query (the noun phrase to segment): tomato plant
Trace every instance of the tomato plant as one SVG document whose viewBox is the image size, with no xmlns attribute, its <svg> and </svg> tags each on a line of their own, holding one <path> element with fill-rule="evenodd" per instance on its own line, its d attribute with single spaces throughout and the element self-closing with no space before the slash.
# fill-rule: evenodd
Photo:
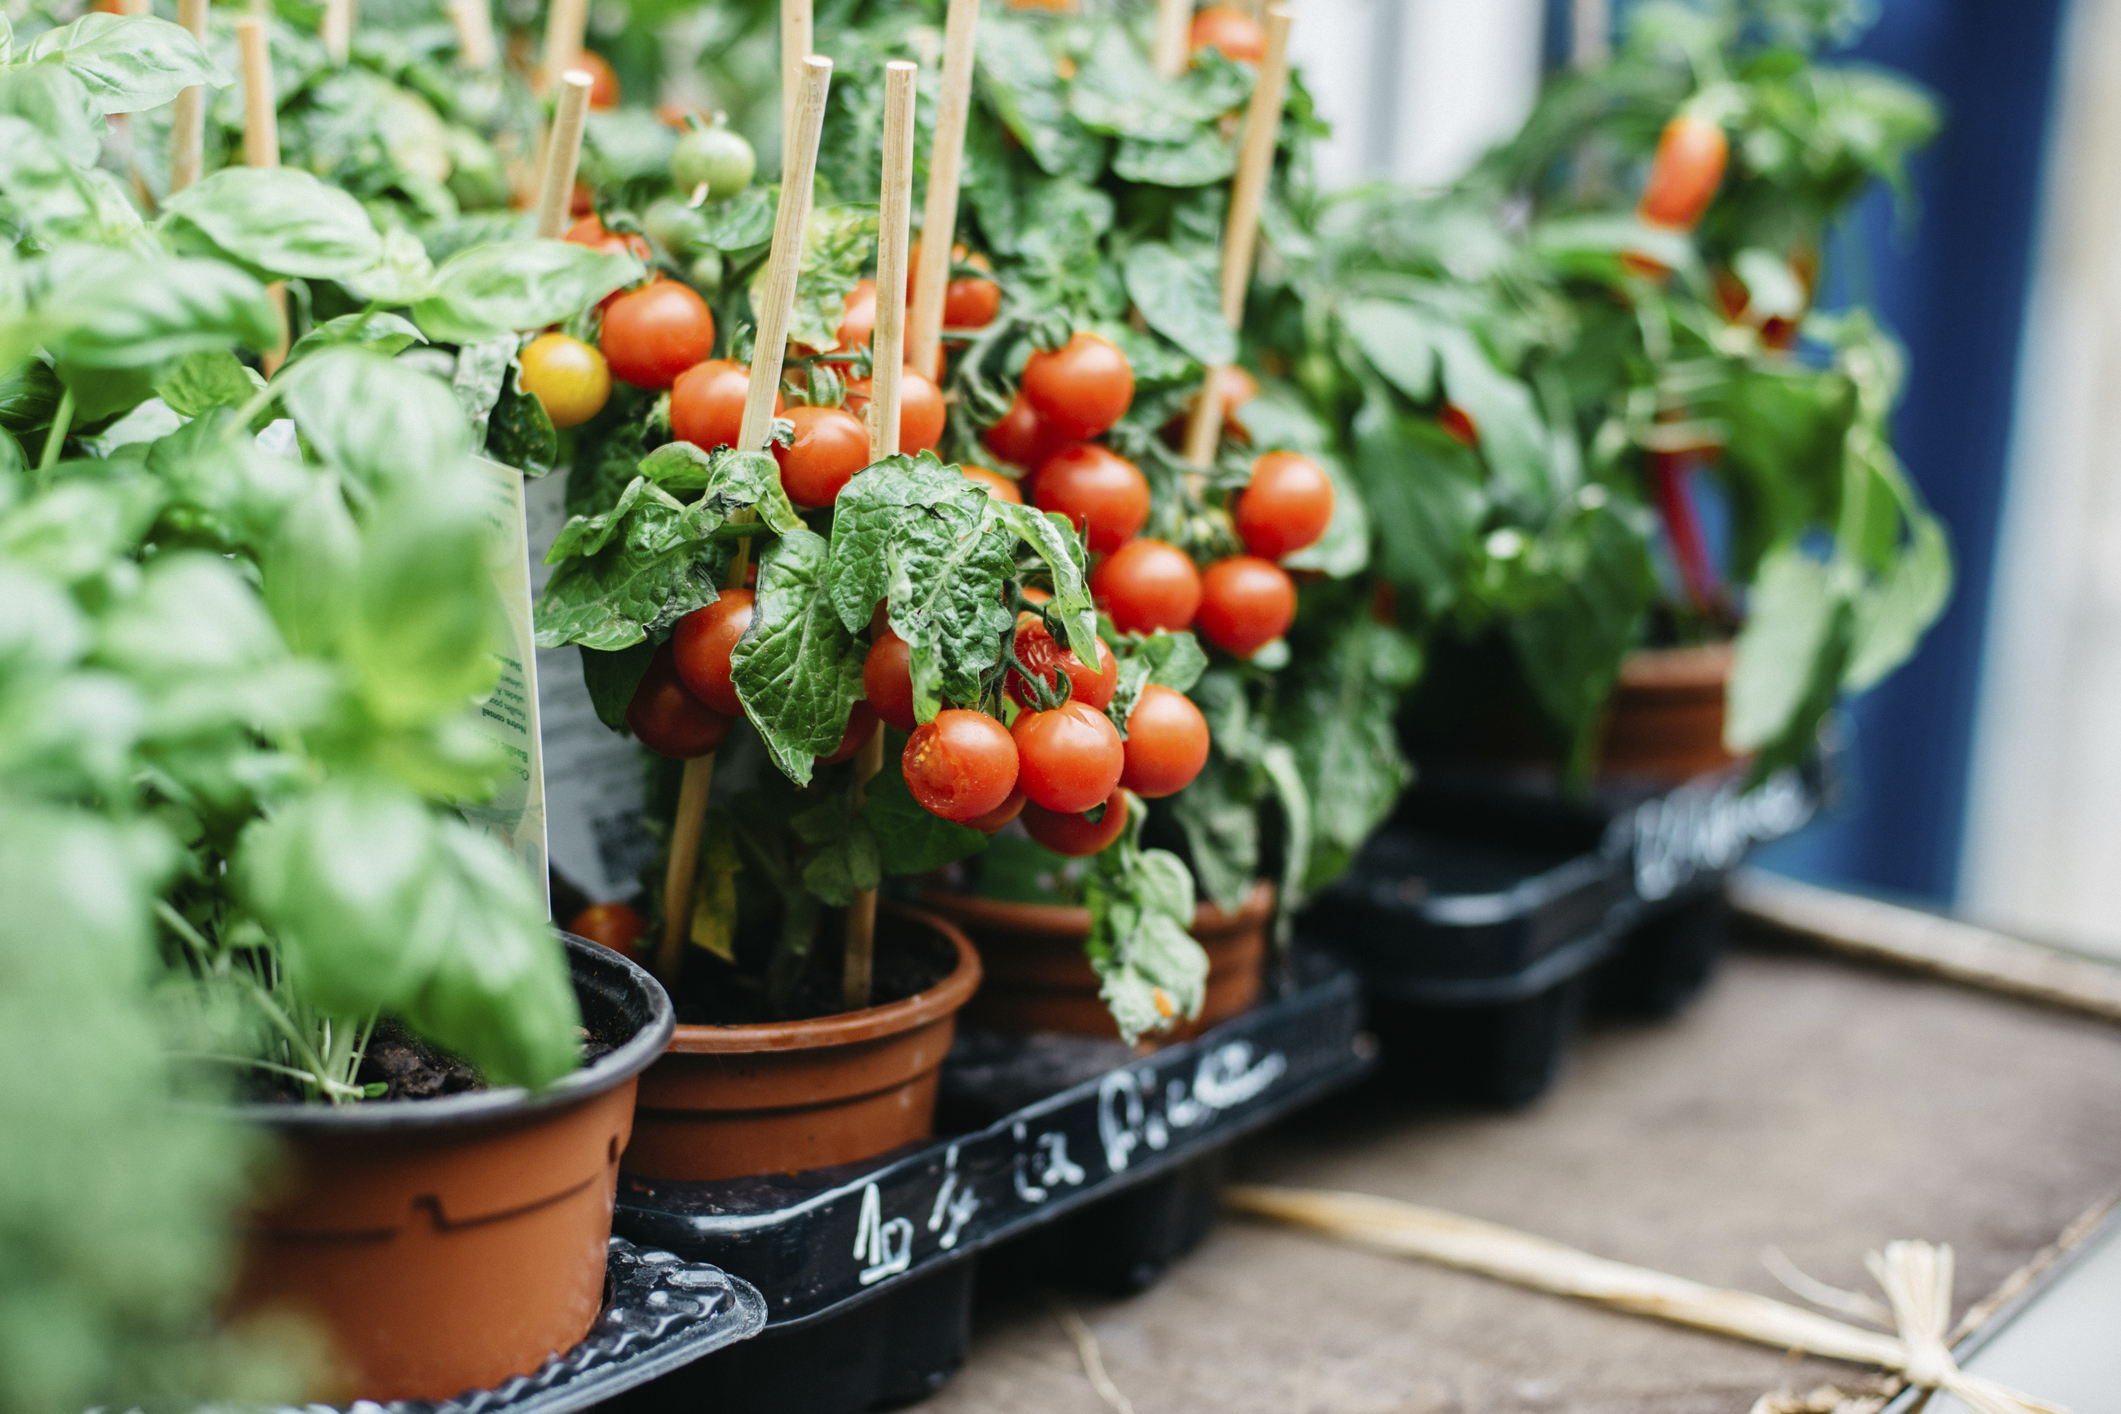
<svg viewBox="0 0 2121 1414">
<path fill-rule="evenodd" d="M 1181 631 L 1191 627 L 1200 608 L 1202 595 L 1200 575 L 1191 558 L 1170 543 L 1152 538 L 1131 540 L 1103 560 L 1092 573 L 1091 587 L 1099 602 L 1122 632 Z"/>
<path fill-rule="evenodd" d="M 1002 807 L 1016 785 L 1019 771 L 1018 750 L 1009 730 L 989 715 L 964 709 L 945 709 L 912 733 L 903 754 L 902 767 L 907 786 L 920 805 L 931 813 L 962 824 L 974 820 Z"/>
<path fill-rule="evenodd" d="M 620 295 L 604 312 L 599 343 L 613 375 L 630 385 L 655 390 L 669 388 L 679 374 L 708 358 L 714 345 L 715 322 L 705 302 L 688 285 L 660 278 L 643 287 Z"/>
<path fill-rule="evenodd" d="M 945 288 L 943 323 L 947 329 L 978 329 L 990 325 L 1000 310 L 1003 295 L 1000 286 L 992 280 L 976 276 L 948 278 Z M 965 245 L 953 246 L 952 261 L 954 265 L 970 265 L 982 270 L 991 270 L 991 264 L 983 254 L 968 254 Z M 909 302 L 912 297 L 921 260 L 921 243 L 917 240 L 912 243 L 909 258 Z"/>
<path fill-rule="evenodd" d="M 847 727 L 838 745 L 831 752 L 817 757 L 817 763 L 821 766 L 833 765 L 851 759 L 869 740 L 878 728 L 878 715 L 866 700 L 857 700 L 850 709 Z"/>
<path fill-rule="evenodd" d="M 709 359 L 679 373 L 671 388 L 670 419 L 673 436 L 705 450 L 734 445 L 740 436 L 744 409 L 748 396 L 751 373 L 748 366 L 728 360 Z M 784 413 L 783 399 L 776 390 L 773 412 L 777 418 Z"/>
<path fill-rule="evenodd" d="M 1116 788 L 1106 800 L 1102 817 L 1093 823 L 1085 813 L 1054 812 L 1036 804 L 1025 804 L 1021 818 L 1026 834 L 1045 848 L 1063 856 L 1079 857 L 1097 854 L 1112 845 L 1126 829 L 1129 809 L 1126 790 Z"/>
<path fill-rule="evenodd" d="M 743 709 L 731 681 L 731 653 L 752 620 L 755 608 L 755 592 L 745 589 L 727 589 L 712 602 L 680 619 L 670 642 L 677 674 L 687 689 L 709 707 L 726 716 L 741 717 Z"/>
<path fill-rule="evenodd" d="M 1240 657 L 1248 657 L 1287 632 L 1296 613 L 1296 590 L 1288 574 L 1272 562 L 1253 556 L 1233 556 L 1211 564 L 1201 577 L 1201 607 L 1195 623 L 1206 638 Z"/>
<path fill-rule="evenodd" d="M 1011 504 L 1023 504 L 1022 491 L 1015 480 L 989 468 L 967 465 L 960 468 L 965 477 L 979 485 L 991 496 Z"/>
<path fill-rule="evenodd" d="M 876 318 L 876 302 L 877 290 L 874 281 L 865 278 L 859 281 L 844 299 L 842 320 L 836 332 L 838 350 L 845 352 L 868 346 L 872 340 Z"/>
<path fill-rule="evenodd" d="M 1021 712 L 1011 730 L 1020 762 L 1018 779 L 1030 803 L 1064 813 L 1079 813 L 1103 801 L 1118 783 L 1124 764 L 1124 749 L 1118 730 L 1104 713 L 1083 702 L 1071 700 L 1052 709 Z"/>
<path fill-rule="evenodd" d="M 579 911 L 567 925 L 569 932 L 611 949 L 633 960 L 638 960 L 637 943 L 646 931 L 646 922 L 637 911 L 624 903 L 607 902 L 594 904 Z"/>
<path fill-rule="evenodd" d="M 1194 53 L 1204 48 L 1215 48 L 1226 58 L 1236 62 L 1259 64 L 1264 60 L 1266 44 L 1264 31 L 1256 19 L 1246 12 L 1222 5 L 1209 5 L 1196 12 L 1192 21 L 1189 36 L 1189 47 Z"/>
<path fill-rule="evenodd" d="M 717 202 L 729 200 L 750 185 L 756 170 L 756 156 L 749 142 L 727 125 L 726 118 L 718 116 L 712 123 L 703 123 L 695 116 L 687 118 L 687 129 L 672 151 L 669 165 L 672 182 L 678 192 L 688 197 L 704 186 L 706 200 Z"/>
<path fill-rule="evenodd" d="M 589 99 L 589 107 L 595 111 L 609 111 L 617 108 L 621 102 L 622 90 L 618 76 L 608 60 L 594 51 L 584 49 L 577 56 L 574 67 L 591 75 L 592 83 Z"/>
<path fill-rule="evenodd" d="M 909 365 L 903 368 L 900 387 L 900 431 L 897 450 L 907 454 L 933 449 L 941 442 L 947 414 L 944 395 L 934 382 Z M 859 420 L 871 397 L 873 379 L 864 378 L 848 383 L 846 390 L 846 406 Z"/>
<path fill-rule="evenodd" d="M 886 626 L 876 637 L 864 658 L 862 680 L 865 697 L 880 719 L 896 729 L 910 733 L 918 727 L 910 669 L 911 647 L 896 633 Z"/>
<path fill-rule="evenodd" d="M 1072 651 L 1056 643 L 1040 618 L 1028 612 L 1020 614 L 1013 649 L 1018 662 L 1039 676 L 1050 691 L 1057 691 L 1060 674 L 1065 674 L 1070 683 L 1070 698 L 1102 711 L 1117 691 L 1119 667 L 1111 650 L 1102 638 L 1097 639 L 1098 667 L 1093 669 Z M 1018 673 L 1010 677 L 1008 690 L 1021 706 L 1032 707 L 1038 702 L 1035 694 Z"/>
<path fill-rule="evenodd" d="M 1663 129 L 1637 210 L 1645 223 L 1677 230 L 1690 230 L 1700 222 L 1722 181 L 1729 151 L 1728 137 L 1719 123 L 1695 114 L 1683 112 L 1673 117 Z"/>
<path fill-rule="evenodd" d="M 1003 416 L 983 431 L 981 439 L 986 447 L 1004 461 L 1034 471 L 1063 440 L 1042 418 L 1020 390 Z"/>
<path fill-rule="evenodd" d="M 993 810 L 964 823 L 969 827 L 987 835 L 993 835 L 1021 816 L 1027 805 L 1027 798 L 1020 786 L 1012 787 L 1007 799 Z"/>
<path fill-rule="evenodd" d="M 1088 439 L 1105 433 L 1126 413 L 1133 399 L 1134 381 L 1132 367 L 1122 350 L 1101 336 L 1078 330 L 1059 351 L 1035 350 L 1024 367 L 1021 386 L 1024 397 L 1054 434 L 1061 438 Z"/>
<path fill-rule="evenodd" d="M 625 713 L 626 724 L 643 746 L 656 754 L 674 759 L 687 760 L 713 753 L 726 741 L 735 724 L 733 718 L 714 711 L 687 689 L 677 672 L 672 650 L 668 644 L 658 649 L 634 691 Z"/>
<path fill-rule="evenodd" d="M 1211 736 L 1201 711 L 1184 694 L 1154 683 L 1145 687 L 1128 719 L 1120 786 L 1146 798 L 1160 798 L 1180 792 L 1199 774 L 1208 757 Z"/>
<path fill-rule="evenodd" d="M 1090 551 L 1095 554 L 1109 554 L 1140 533 L 1150 513 L 1150 491 L 1146 478 L 1132 462 L 1099 444 L 1081 442 L 1064 445 L 1045 459 L 1033 484 L 1033 502 L 1042 510 L 1061 512 L 1079 529 L 1087 526 Z"/>
<path fill-rule="evenodd" d="M 1335 491 L 1329 475 L 1313 460 L 1293 452 L 1270 452 L 1254 461 L 1250 480 L 1235 504 L 1233 519 L 1238 533 L 1253 554 L 1273 561 L 1318 542 L 1332 521 Z"/>
<path fill-rule="evenodd" d="M 611 375 L 604 356 L 595 348 L 566 334 L 548 333 L 533 340 L 519 352 L 521 391 L 537 399 L 555 428 L 568 428 L 584 423 L 603 409 L 611 392 Z"/>
<path fill-rule="evenodd" d="M 861 421 L 846 408 L 801 405 L 787 411 L 795 430 L 792 441 L 786 446 L 775 444 L 774 454 L 779 463 L 782 485 L 790 500 L 800 506 L 815 507 L 831 505 L 848 482 L 869 463 L 869 438 Z"/>
</svg>

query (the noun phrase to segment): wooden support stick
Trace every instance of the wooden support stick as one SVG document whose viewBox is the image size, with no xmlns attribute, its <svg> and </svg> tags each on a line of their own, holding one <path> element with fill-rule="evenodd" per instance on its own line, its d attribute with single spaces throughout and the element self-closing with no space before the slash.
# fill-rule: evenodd
<svg viewBox="0 0 2121 1414">
<path fill-rule="evenodd" d="M 782 127 L 783 187 L 788 186 L 791 157 L 797 145 L 793 140 L 796 128 L 795 110 L 803 79 L 803 64 L 813 51 L 813 0 L 781 0 L 780 16 L 782 90 Z"/>
<path fill-rule="evenodd" d="M 1246 117 L 1240 163 L 1233 185 L 1224 238 L 1221 287 L 1223 315 L 1234 331 L 1241 327 L 1254 256 L 1260 214 L 1276 148 L 1287 80 L 1287 49 L 1292 16 L 1285 4 L 1269 7 L 1266 20 L 1267 47 Z M 1190 464 L 1204 468 L 1212 462 L 1220 436 L 1224 413 L 1218 370 L 1210 370 L 1189 421 L 1183 455 Z"/>
<path fill-rule="evenodd" d="M 914 277 L 914 300 L 908 328 L 906 363 L 933 378 L 940 363 L 942 322 L 959 197 L 963 147 L 969 114 L 980 0 L 950 0 L 947 14 L 936 127 L 931 152 L 924 215 L 920 265 Z"/>
<path fill-rule="evenodd" d="M 564 235 L 571 212 L 571 203 L 593 81 L 591 75 L 575 69 L 562 74 L 554 118 L 547 144 L 537 207 L 536 236 L 556 240 Z"/>
<path fill-rule="evenodd" d="M 873 337 L 873 396 L 866 410 L 872 463 L 896 452 L 899 445 L 901 377 L 905 354 L 907 265 L 909 253 L 918 66 L 902 60 L 886 64 L 876 315 Z M 861 1010 L 871 1004 L 877 894 L 874 888 L 858 890 L 847 912 L 843 972 L 843 1002 L 847 1011 Z M 856 755 L 853 804 L 860 810 L 869 781 L 881 770 L 884 731 L 879 723 Z"/>
<path fill-rule="evenodd" d="M 1154 63 L 1157 73 L 1168 79 L 1175 79 L 1185 71 L 1190 56 L 1189 45 L 1193 13 L 1192 0 L 1158 0 Z"/>
<path fill-rule="evenodd" d="M 173 194 L 196 182 L 202 174 L 205 106 L 205 91 L 202 85 L 192 85 L 179 90 L 173 112 L 170 167 L 170 189 Z M 179 0 L 178 22 L 201 43 L 205 42 L 209 0 Z"/>
<path fill-rule="evenodd" d="M 794 112 L 792 162 L 784 163 L 784 180 L 765 279 L 760 288 L 759 322 L 738 448 L 765 451 L 770 438 L 775 395 L 778 389 L 812 195 L 817 153 L 832 70 L 831 60 L 815 56 L 804 59 Z M 695 867 L 715 758 L 710 754 L 687 762 L 672 834 L 672 853 L 666 872 L 664 895 L 664 932 L 658 952 L 658 969 L 666 981 L 674 981 L 690 916 Z M 742 587 L 749 541 L 741 541 L 731 566 L 729 587 Z"/>
<path fill-rule="evenodd" d="M 489 0 L 450 0 L 449 13 L 459 38 L 459 61 L 462 66 L 474 70 L 490 69 L 498 60 L 498 48 L 493 27 Z"/>
<path fill-rule="evenodd" d="M 276 167 L 280 165 L 276 108 L 266 21 L 255 16 L 237 21 L 240 66 L 244 90 L 244 132 L 243 149 L 245 164 L 254 167 Z M 273 376 L 284 362 L 290 342 L 285 284 L 275 283 L 267 288 L 279 312 L 283 332 L 279 347 L 263 355 L 260 363 L 267 377 Z"/>
<path fill-rule="evenodd" d="M 353 19 L 352 0 L 326 0 L 320 27 L 320 34 L 329 57 L 334 64 L 344 66 L 349 59 Z"/>
<path fill-rule="evenodd" d="M 587 0 L 551 0 L 545 37 L 540 82 L 541 89 L 548 89 L 559 81 L 560 77 L 578 64 L 584 45 L 587 20 Z"/>
<path fill-rule="evenodd" d="M 148 16 L 152 15 L 152 7 L 151 0 L 121 0 L 120 7 L 120 14 L 129 17 Z"/>
</svg>

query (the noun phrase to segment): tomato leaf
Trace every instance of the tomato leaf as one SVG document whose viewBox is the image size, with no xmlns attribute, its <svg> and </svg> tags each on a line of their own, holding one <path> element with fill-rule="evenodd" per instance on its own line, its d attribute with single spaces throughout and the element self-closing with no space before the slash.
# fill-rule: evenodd
<svg viewBox="0 0 2121 1414">
<path fill-rule="evenodd" d="M 963 704 L 978 700 L 982 677 L 998 660 L 1001 640 L 1014 621 L 1002 590 L 1014 570 L 1014 537 L 1005 529 L 995 501 L 974 487 L 969 492 L 935 505 L 929 514 L 902 515 L 886 547 L 890 622 L 894 630 L 909 644 L 914 710 L 920 721 L 931 720 L 946 698 Z"/>
<path fill-rule="evenodd" d="M 881 881 L 878 841 L 866 819 L 854 812 L 851 794 L 843 789 L 789 819 L 790 830 L 812 848 L 801 875 L 804 888 L 821 902 L 831 907 L 845 907 L 853 903 L 857 891 L 875 889 Z"/>
<path fill-rule="evenodd" d="M 1097 857 L 1097 868 L 1084 887 L 1092 918 L 1085 948 L 1101 981 L 1101 995 L 1128 1045 L 1146 1033 L 1169 1029 L 1181 1019 L 1197 1016 L 1204 1000 L 1208 963 L 1206 954 L 1190 933 L 1195 911 L 1193 880 L 1181 860 L 1166 851 L 1141 849 L 1139 839 L 1146 812 L 1137 799 L 1120 840 Z"/>
<path fill-rule="evenodd" d="M 725 254 L 735 254 L 764 246 L 770 242 L 777 214 L 778 190 L 775 186 L 754 185 L 726 201 L 708 204 L 697 212 L 700 222 L 692 237 L 693 244 L 709 246 Z"/>
<path fill-rule="evenodd" d="M 877 603 L 889 592 L 888 548 L 902 521 L 955 501 L 971 502 L 967 495 L 989 500 L 957 472 L 944 467 L 930 453 L 917 457 L 889 456 L 854 477 L 841 492 L 834 506 L 828 585 L 831 600 L 841 622 L 851 634 L 866 630 Z"/>
<path fill-rule="evenodd" d="M 673 441 L 651 451 L 639 464 L 639 473 L 669 491 L 703 491 L 700 503 L 724 518 L 740 509 L 757 509 L 760 519 L 774 532 L 783 534 L 804 526 L 781 484 L 777 462 L 768 452 L 741 452 L 725 445 L 707 453 L 689 442 Z"/>
<path fill-rule="evenodd" d="M 1160 242 L 1145 242 L 1129 252 L 1124 266 L 1126 287 L 1145 321 L 1200 363 L 1211 368 L 1236 362 L 1238 337 L 1223 317 L 1216 251 L 1207 246 L 1189 255 Z"/>
<path fill-rule="evenodd" d="M 1086 182 L 1096 179 L 1102 166 L 1107 144 L 1068 111 L 1068 98 L 1052 52 L 1037 22 L 999 14 L 986 17 L 981 25 L 976 70 L 985 99 L 1041 169 L 1051 176 L 1071 176 Z"/>
<path fill-rule="evenodd" d="M 529 240 L 474 246 L 451 257 L 434 272 L 434 293 L 412 305 L 412 319 L 432 340 L 459 344 L 556 323 L 574 315 L 611 292 L 640 281 L 646 272 L 631 252 L 606 253 L 566 242 Z"/>
<path fill-rule="evenodd" d="M 862 696 L 862 656 L 853 651 L 853 635 L 836 613 L 826 585 L 831 548 L 823 537 L 798 526 L 761 551 L 753 621 L 732 652 L 732 684 L 780 770 L 799 785 L 809 782 L 816 756 L 834 751 L 844 733 L 853 703 Z"/>
<path fill-rule="evenodd" d="M 1061 619 L 1069 647 L 1084 664 L 1096 661 L 1097 614 L 1088 585 L 1088 569 L 1082 543 L 1065 517 L 1057 512 L 1043 512 L 1026 505 L 998 502 L 995 509 L 1014 536 L 1030 545 L 1049 571 L 1053 592 L 1052 609 Z"/>
<path fill-rule="evenodd" d="M 520 388 L 520 369 L 511 350 L 511 363 L 488 422 L 485 447 L 490 456 L 533 477 L 545 475 L 557 464 L 559 453 L 558 433 L 540 401 Z"/>
<path fill-rule="evenodd" d="M 296 168 L 237 167 L 226 167 L 168 198 L 159 227 L 182 253 L 217 254 L 262 278 L 300 277 L 334 279 L 355 275 L 376 265 L 383 255 L 383 243 L 363 206 L 343 190 Z"/>
<path fill-rule="evenodd" d="M 1387 532 L 1378 537 L 1377 569 L 1396 586 L 1415 598 L 1430 618 L 1443 614 L 1457 600 L 1468 545 L 1490 507 L 1475 455 L 1429 420 L 1401 417 L 1381 388 L 1360 406 L 1353 422 L 1356 467 L 1368 511 Z"/>
<path fill-rule="evenodd" d="M 624 728 L 627 708 L 655 653 L 655 645 L 644 637 L 640 642 L 616 651 L 606 651 L 584 646 L 579 649 L 585 685 L 599 720 L 614 731 Z"/>
<path fill-rule="evenodd" d="M 608 651 L 626 648 L 662 633 L 685 614 L 715 600 L 722 555 L 709 542 L 720 517 L 696 514 L 643 477 L 634 478 L 611 509 L 591 516 L 573 516 L 561 530 L 545 560 L 557 567 L 536 607 L 537 642 L 547 649 L 573 643 Z"/>
<path fill-rule="evenodd" d="M 1118 685 L 1105 711 L 1125 737 L 1128 720 L 1147 685 L 1155 683 L 1183 693 L 1192 690 L 1209 663 L 1191 632 L 1172 633 L 1159 629 L 1134 646 L 1119 663 Z"/>
<path fill-rule="evenodd" d="M 875 204 L 848 203 L 812 209 L 806 229 L 788 340 L 823 350 L 836 346 L 838 328 L 844 317 L 845 298 L 860 280 L 877 232 L 878 210 Z M 751 295 L 754 308 L 759 307 L 769 268 L 763 264 L 752 280 Z"/>
<path fill-rule="evenodd" d="M 1228 180 L 1238 168 L 1239 150 L 1235 140 L 1223 137 L 1215 128 L 1209 127 L 1194 130 L 1183 141 L 1148 141 L 1131 137 L 1121 139 L 1112 160 L 1112 173 L 1126 181 L 1176 188 L 1193 188 Z"/>
<path fill-rule="evenodd" d="M 1434 397 L 1437 365 L 1434 324 L 1407 302 L 1383 299 L 1358 299 L 1349 302 L 1341 312 L 1341 322 L 1371 366 L 1411 401 L 1424 405 Z"/>
</svg>

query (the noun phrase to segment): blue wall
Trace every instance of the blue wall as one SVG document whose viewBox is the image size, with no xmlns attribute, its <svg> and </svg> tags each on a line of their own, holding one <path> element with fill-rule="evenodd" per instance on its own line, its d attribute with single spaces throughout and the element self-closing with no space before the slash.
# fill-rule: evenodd
<svg viewBox="0 0 2121 1414">
<path fill-rule="evenodd" d="M 1767 866 L 1817 881 L 1952 901 L 1968 791 L 1973 730 L 2049 114 L 2062 0 L 1884 0 L 1878 25 L 1855 47 L 1854 57 L 1901 71 L 1930 87 L 1944 102 L 1947 127 L 1915 166 L 1919 225 L 1903 232 L 1882 193 L 1869 202 L 1846 240 L 1862 247 L 1854 266 L 1868 268 L 1869 296 L 1908 345 L 1911 378 L 1896 421 L 1896 443 L 1914 479 L 1949 527 L 1959 569 L 1952 603 L 1910 663 L 1847 711 L 1850 799 L 1842 813 L 1761 856 Z"/>
</svg>

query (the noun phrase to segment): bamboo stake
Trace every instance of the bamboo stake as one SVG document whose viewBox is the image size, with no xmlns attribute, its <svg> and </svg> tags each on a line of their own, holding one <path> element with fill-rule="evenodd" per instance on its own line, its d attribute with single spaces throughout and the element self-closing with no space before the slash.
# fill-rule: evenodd
<svg viewBox="0 0 2121 1414">
<path fill-rule="evenodd" d="M 452 22 L 458 32 L 460 64 L 475 71 L 489 69 L 497 62 L 498 50 L 488 0 L 452 0 L 448 7 Z"/>
<path fill-rule="evenodd" d="M 566 230 L 593 81 L 589 74 L 573 69 L 560 76 L 560 89 L 542 173 L 537 209 L 536 236 L 548 239 L 560 239 Z"/>
<path fill-rule="evenodd" d="M 897 452 L 901 417 L 900 398 L 905 351 L 907 270 L 910 240 L 917 70 L 912 62 L 896 61 L 886 64 L 876 316 L 873 338 L 872 396 L 866 410 L 872 463 Z M 843 972 L 843 1000 L 846 1011 L 865 1009 L 871 1003 L 877 892 L 874 888 L 859 890 L 847 912 Z M 861 809 L 869 781 L 881 770 L 884 736 L 878 723 L 856 757 L 853 792 L 855 809 Z"/>
<path fill-rule="evenodd" d="M 1158 0 L 1157 25 L 1154 54 L 1154 66 L 1159 74 L 1168 79 L 1176 78 L 1185 71 L 1189 58 L 1189 43 L 1193 12 L 1192 0 Z"/>
<path fill-rule="evenodd" d="M 812 55 L 803 60 L 793 111 L 794 123 L 765 280 L 760 287 L 761 307 L 744 413 L 736 446 L 743 450 L 766 451 L 771 434 L 774 400 L 780 381 L 805 231 L 811 206 L 817 151 L 832 72 L 831 60 Z M 712 753 L 686 762 L 664 888 L 664 931 L 657 957 L 658 970 L 667 981 L 674 981 L 689 920 L 698 847 L 714 768 Z M 726 588 L 742 586 L 748 555 L 748 540 L 740 541 Z"/>
<path fill-rule="evenodd" d="M 907 363 L 929 376 L 935 376 L 941 350 L 941 329 L 959 198 L 963 147 L 969 114 L 980 0 L 950 0 L 947 14 L 938 109 L 924 209 L 921 261 L 914 280 L 914 301 L 908 328 Z"/>
<path fill-rule="evenodd" d="M 280 165 L 276 110 L 266 20 L 252 16 L 237 21 L 240 65 L 244 91 L 245 122 L 243 148 L 245 164 L 254 167 L 276 167 Z M 276 282 L 267 288 L 278 310 L 283 331 L 279 346 L 261 357 L 261 365 L 267 377 L 273 376 L 284 362 L 290 342 L 285 284 Z"/>
<path fill-rule="evenodd" d="M 1275 151 L 1287 81 L 1287 49 L 1292 17 L 1287 5 L 1273 5 L 1267 10 L 1265 55 L 1247 113 L 1239 167 L 1233 186 L 1224 239 L 1221 287 L 1223 315 L 1233 329 L 1240 328 L 1253 264 L 1260 213 Z M 1223 417 L 1219 370 L 1210 370 L 1189 420 L 1183 458 L 1193 466 L 1204 467 L 1212 462 L 1221 432 Z"/>
<path fill-rule="evenodd" d="M 587 20 L 587 0 L 551 0 L 545 37 L 540 82 L 542 88 L 549 89 L 562 75 L 575 68 L 583 51 Z"/>
<path fill-rule="evenodd" d="M 172 133 L 170 191 L 175 194 L 196 182 L 202 174 L 205 106 L 205 91 L 202 85 L 191 85 L 180 90 L 175 100 Z M 178 22 L 203 44 L 206 36 L 209 0 L 179 0 Z"/>
<path fill-rule="evenodd" d="M 320 34 L 332 63 L 343 67 L 348 61 L 353 23 L 352 0 L 326 0 L 320 27 Z"/>
<path fill-rule="evenodd" d="M 152 7 L 151 0 L 121 0 L 120 9 L 121 15 L 129 17 L 148 16 L 152 14 Z"/>
<path fill-rule="evenodd" d="M 782 82 L 782 120 L 783 186 L 788 186 L 796 125 L 796 105 L 803 83 L 803 66 L 813 50 L 813 17 L 812 0 L 781 0 L 780 19 Z"/>
</svg>

